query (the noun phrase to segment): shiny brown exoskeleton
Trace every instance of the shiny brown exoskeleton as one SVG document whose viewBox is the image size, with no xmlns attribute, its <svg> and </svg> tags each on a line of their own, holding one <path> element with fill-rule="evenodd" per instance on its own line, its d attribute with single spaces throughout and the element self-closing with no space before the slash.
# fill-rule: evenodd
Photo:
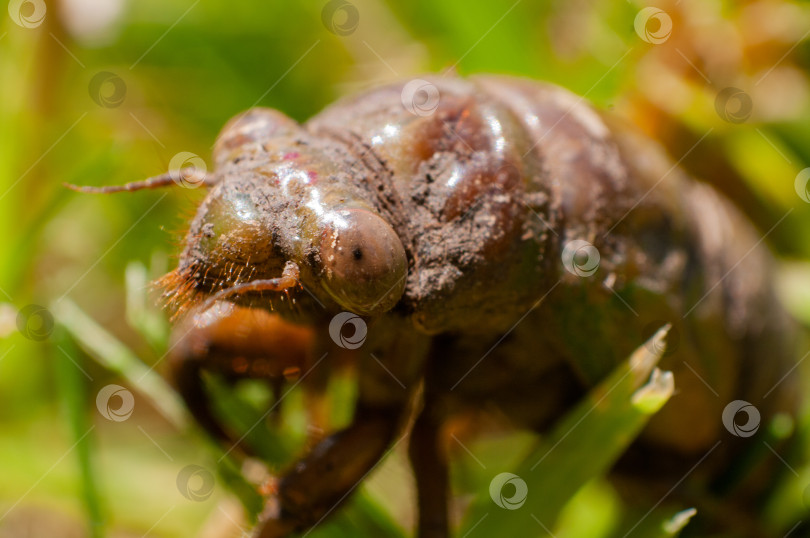
<svg viewBox="0 0 810 538">
<path fill-rule="evenodd" d="M 222 440 L 231 437 L 210 413 L 198 373 L 205 368 L 231 376 L 278 378 L 286 368 L 329 372 L 331 357 L 346 357 L 357 366 L 359 391 L 353 423 L 319 443 L 284 473 L 257 533 L 262 538 L 282 536 L 311 527 L 333 512 L 401 436 L 415 407 L 409 441 L 418 494 L 419 537 L 448 537 L 448 466 L 441 431 L 448 418 L 467 411 L 496 409 L 515 426 L 542 431 L 661 325 L 672 322 L 678 335 L 661 366 L 675 373 L 677 395 L 657 414 L 617 469 L 617 475 L 642 482 L 650 493 L 648 506 L 666 492 L 720 439 L 725 439 L 672 495 L 700 482 L 712 496 L 711 479 L 724 475 L 743 443 L 722 428 L 723 407 L 736 398 L 755 404 L 765 422 L 777 412 L 794 412 L 795 386 L 789 345 L 786 318 L 771 292 L 771 258 L 748 221 L 711 188 L 687 177 L 657 147 L 558 87 L 510 77 L 435 78 L 381 87 L 341 101 L 302 125 L 271 109 L 253 109 L 232 120 L 219 136 L 214 153 L 216 171 L 205 179 L 211 189 L 194 218 L 178 268 L 163 279 L 169 301 L 190 313 L 177 331 L 172 373 L 180 390 L 202 425 Z M 352 351 L 336 345 L 329 324 L 343 310 L 361 315 L 367 326 L 367 341 Z M 752 503 L 760 489 L 756 476 L 735 484 L 734 502 Z M 266 325 L 237 319 L 245 308 L 272 308 L 274 321 Z M 759 533 L 747 519 L 742 532 Z"/>
</svg>

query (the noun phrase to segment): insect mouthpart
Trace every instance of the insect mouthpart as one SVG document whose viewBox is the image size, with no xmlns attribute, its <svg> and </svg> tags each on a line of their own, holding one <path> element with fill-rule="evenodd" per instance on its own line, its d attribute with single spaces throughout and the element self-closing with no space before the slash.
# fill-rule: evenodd
<svg viewBox="0 0 810 538">
<path fill-rule="evenodd" d="M 256 294 L 260 295 L 264 292 L 282 292 L 286 293 L 301 286 L 300 281 L 300 274 L 298 266 L 293 262 L 288 261 L 285 266 L 281 277 L 270 279 L 261 279 L 253 280 L 225 288 L 207 298 L 200 309 L 204 310 L 213 305 L 216 301 L 231 300 L 238 297 L 252 296 Z"/>
<path fill-rule="evenodd" d="M 164 296 L 167 306 L 174 309 L 178 315 L 194 307 L 199 311 L 205 311 L 219 301 L 228 301 L 241 304 L 253 305 L 256 299 L 265 300 L 264 292 L 282 292 L 289 297 L 289 292 L 301 287 L 299 269 L 297 264 L 287 261 L 281 276 L 276 278 L 243 280 L 236 278 L 234 284 L 226 284 L 222 280 L 212 289 L 206 290 L 203 286 L 204 278 L 199 276 L 204 274 L 196 268 L 178 269 L 169 273 L 160 279 L 157 284 L 164 288 Z M 272 309 L 272 296 L 268 302 Z"/>
<path fill-rule="evenodd" d="M 176 270 L 163 277 L 158 284 L 163 288 L 167 306 L 181 312 L 209 301 L 224 300 L 244 306 L 273 307 L 273 299 L 286 297 L 289 292 L 300 285 L 299 260 L 288 242 L 281 244 L 280 237 L 285 239 L 296 235 L 285 229 L 281 229 L 278 223 L 293 220 L 286 211 L 288 204 L 286 199 L 275 205 L 268 204 L 267 181 L 263 176 L 259 178 L 247 174 L 218 184 L 209 193 L 198 209 L 185 238 L 185 246 Z"/>
</svg>

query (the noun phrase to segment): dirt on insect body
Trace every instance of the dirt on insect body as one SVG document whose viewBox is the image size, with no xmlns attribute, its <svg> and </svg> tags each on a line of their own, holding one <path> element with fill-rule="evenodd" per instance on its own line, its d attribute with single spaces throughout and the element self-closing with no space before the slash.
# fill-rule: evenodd
<svg viewBox="0 0 810 538">
<path fill-rule="evenodd" d="M 513 427 L 543 432 L 664 323 L 671 323 L 678 340 L 660 366 L 675 373 L 676 394 L 654 418 L 615 469 L 615 479 L 631 502 L 669 494 L 689 500 L 696 487 L 705 501 L 692 526 L 707 532 L 720 528 L 751 537 L 765 532 L 747 516 L 731 530 L 728 514 L 753 513 L 779 462 L 768 460 L 734 483 L 733 491 L 723 488 L 746 447 L 745 438 L 729 436 L 721 420 L 726 404 L 739 399 L 756 406 L 764 422 L 779 413 L 794 416 L 798 400 L 790 322 L 773 295 L 771 257 L 748 221 L 723 196 L 677 169 L 659 146 L 559 87 L 523 79 L 485 75 L 470 77 L 423 77 L 428 99 L 415 101 L 406 82 L 381 87 L 338 101 L 301 126 L 275 110 L 255 108 L 232 119 L 215 145 L 216 170 L 204 180 L 210 190 L 191 223 L 179 264 L 162 282 L 169 304 L 186 313 L 172 363 L 175 382 L 200 423 L 225 444 L 239 441 L 211 412 L 200 374 L 208 369 L 232 380 L 251 375 L 276 380 L 294 375 L 315 394 L 322 390 L 331 368 L 349 364 L 357 373 L 358 395 L 352 423 L 321 441 L 286 470 L 256 532 L 262 538 L 279 537 L 310 528 L 338 506 L 407 428 L 418 496 L 420 537 L 449 536 L 448 499 L 450 492 L 443 426 L 460 416 L 495 409 Z M 187 321 L 223 300 L 235 306 L 201 324 Z M 330 324 L 345 314 L 355 332 L 330 336 Z M 264 362 L 261 369 L 231 369 L 233 356 Z M 250 309 L 271 312 L 260 321 L 243 316 Z M 689 471 L 683 487 L 671 489 Z"/>
</svg>

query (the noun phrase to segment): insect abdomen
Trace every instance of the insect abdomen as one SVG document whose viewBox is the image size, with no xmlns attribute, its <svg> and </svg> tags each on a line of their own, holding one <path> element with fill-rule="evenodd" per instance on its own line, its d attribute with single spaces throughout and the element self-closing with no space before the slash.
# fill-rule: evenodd
<svg viewBox="0 0 810 538">
<path fill-rule="evenodd" d="M 313 132 L 337 131 L 347 133 L 387 165 L 408 217 L 416 263 L 405 297 L 416 324 L 431 333 L 450 331 L 492 334 L 494 340 L 519 322 L 535 326 L 528 345 L 544 353 L 543 362 L 566 362 L 586 386 L 597 381 L 663 323 L 673 323 L 676 349 L 663 364 L 674 371 L 680 395 L 661 412 L 645 434 L 649 439 L 685 453 L 700 452 L 719 436 L 721 411 L 730 400 L 745 397 L 762 404 L 764 413 L 791 409 L 790 380 L 769 403 L 762 400 L 762 386 L 774 384 L 790 367 L 780 308 L 772 296 L 768 253 L 745 218 L 717 193 L 687 177 L 655 144 L 637 135 L 615 119 L 596 112 L 583 99 L 553 85 L 508 77 L 478 76 L 468 80 L 435 77 L 425 80 L 427 102 L 407 102 L 407 84 L 390 85 L 337 103 L 308 123 Z M 597 269 L 580 274 L 565 267 L 563 252 L 572 241 L 585 241 L 599 254 Z M 760 353 L 770 348 L 775 351 L 767 358 Z"/>
</svg>

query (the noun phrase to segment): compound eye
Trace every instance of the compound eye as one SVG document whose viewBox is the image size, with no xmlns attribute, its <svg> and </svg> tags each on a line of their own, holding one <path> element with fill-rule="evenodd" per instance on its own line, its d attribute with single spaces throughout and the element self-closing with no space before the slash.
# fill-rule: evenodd
<svg viewBox="0 0 810 538">
<path fill-rule="evenodd" d="M 387 311 L 398 302 L 405 289 L 407 272 L 407 261 L 403 245 L 393 228 L 379 215 L 364 209 L 339 210 L 327 227 L 321 239 L 320 252 L 324 268 L 324 286 L 333 298 L 345 308 L 361 315 L 372 315 Z"/>
</svg>

